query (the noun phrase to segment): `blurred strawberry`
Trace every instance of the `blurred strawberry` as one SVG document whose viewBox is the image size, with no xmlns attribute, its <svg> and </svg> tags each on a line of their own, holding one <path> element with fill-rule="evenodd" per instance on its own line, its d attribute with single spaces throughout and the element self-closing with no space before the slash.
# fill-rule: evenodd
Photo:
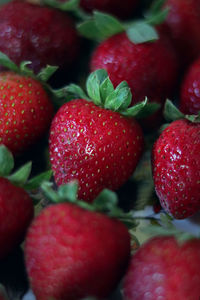
<svg viewBox="0 0 200 300">
<path fill-rule="evenodd" d="M 5 4 L 0 7 L 0 50 L 9 56 L 16 64 L 20 64 L 23 61 L 31 61 L 33 70 L 37 72 L 47 64 L 62 66 L 67 66 L 73 62 L 77 57 L 79 45 L 79 40 L 72 20 L 65 14 L 52 8 L 36 5 L 21 1 L 12 1 L 6 4 Z"/>
</svg>

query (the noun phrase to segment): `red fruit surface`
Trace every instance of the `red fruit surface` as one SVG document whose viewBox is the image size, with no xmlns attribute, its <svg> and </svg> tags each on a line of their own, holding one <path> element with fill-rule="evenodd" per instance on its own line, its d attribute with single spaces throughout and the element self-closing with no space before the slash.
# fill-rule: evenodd
<svg viewBox="0 0 200 300">
<path fill-rule="evenodd" d="M 11 250 L 21 242 L 28 227 L 32 219 L 33 215 L 33 206 L 32 201 L 28 194 L 22 188 L 14 186 L 10 181 L 4 178 L 0 177 L 0 246 L 1 244 L 0 251 L 0 259 L 7 255 Z"/>
<path fill-rule="evenodd" d="M 100 11 L 109 13 L 114 15 L 120 18 L 125 18 L 129 17 L 133 15 L 136 7 L 139 2 L 138 0 L 127 0 L 123 1 L 119 0 L 81 0 L 80 3 L 81 7 L 85 10 L 89 12 L 91 12 L 94 10 L 98 10 Z"/>
<path fill-rule="evenodd" d="M 38 300 L 48 300 L 52 298 L 56 300 L 74 300 L 81 299 L 87 296 L 105 297 L 109 295 L 116 286 L 123 275 L 128 263 L 130 252 L 130 237 L 127 228 L 120 221 L 110 218 L 103 214 L 87 211 L 72 204 L 65 203 L 50 206 L 43 210 L 41 214 L 34 220 L 30 228 L 26 239 L 25 250 L 26 267 L 32 288 Z"/>
<path fill-rule="evenodd" d="M 200 261 L 200 240 L 194 239 L 181 244 L 180 244 L 172 237 L 158 237 L 150 240 L 142 246 L 132 258 L 124 283 L 124 300 L 170 300 L 174 299 L 179 300 L 199 300 L 200 290 L 200 271 L 199 267 Z"/>
<path fill-rule="evenodd" d="M 200 58 L 194 62 L 186 74 L 185 78 L 182 84 L 181 91 L 180 106 L 180 110 L 185 114 L 197 114 L 200 110 Z"/>
<path fill-rule="evenodd" d="M 48 64 L 61 66 L 66 64 L 67 65 L 76 59 L 78 51 L 78 45 L 79 43 L 76 31 L 72 20 L 65 14 L 57 10 L 42 6 L 34 5 L 27 2 L 19 1 L 13 1 L 1 6 L 0 11 L 0 50 L 7 55 L 17 64 L 19 64 L 23 61 L 27 60 L 32 62 L 32 67 L 36 73 L 43 67 Z"/>
<path fill-rule="evenodd" d="M 33 144 L 45 133 L 49 126 L 53 115 L 53 107 L 46 92 L 44 90 L 41 84 L 37 81 L 29 77 L 21 76 L 11 72 L 2 72 L 0 75 L 0 144 L 5 144 L 14 154 L 23 151 Z"/>
<path fill-rule="evenodd" d="M 49 143 L 50 159 L 56 182 L 59 185 L 63 184 L 75 179 L 79 180 L 79 198 L 88 201 L 92 201 L 104 187 L 115 190 L 125 182 L 130 177 L 136 166 L 143 150 L 143 135 L 139 125 L 132 119 L 126 118 L 116 112 L 104 109 L 95 105 L 91 102 L 81 99 L 77 99 L 63 105 L 54 118 L 51 126 Z"/>
<path fill-rule="evenodd" d="M 174 44 L 177 50 L 179 55 L 180 61 L 183 65 L 187 64 L 196 58 L 200 55 L 200 36 L 199 32 L 200 24 L 200 1 L 196 0 L 166 0 L 165 6 L 170 7 L 169 13 L 166 20 L 166 23 L 169 27 Z"/>
<path fill-rule="evenodd" d="M 121 33 L 113 36 L 100 44 L 93 53 L 90 64 L 92 71 L 98 69 L 102 68 L 106 69 L 111 80 L 115 87 L 123 80 L 126 80 L 131 89 L 133 97 L 133 103 L 141 101 L 147 96 L 149 100 L 162 103 L 165 100 L 166 96 L 171 94 L 177 77 L 177 61 L 175 53 L 170 42 L 165 35 L 160 32 L 160 39 L 155 42 L 148 43 L 136 44 L 130 41 L 125 33 Z"/>
<path fill-rule="evenodd" d="M 152 156 L 152 165 L 155 188 L 157 194 L 160 200 L 162 207 L 169 213 L 179 220 L 190 216 L 200 209 L 200 123 L 193 123 L 186 120 L 178 120 L 171 123 L 162 133 L 154 145 Z"/>
</svg>

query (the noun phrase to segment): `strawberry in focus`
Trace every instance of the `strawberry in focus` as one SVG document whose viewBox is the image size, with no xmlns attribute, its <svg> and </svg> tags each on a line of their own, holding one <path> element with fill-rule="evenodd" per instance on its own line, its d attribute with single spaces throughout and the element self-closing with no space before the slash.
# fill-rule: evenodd
<svg viewBox="0 0 200 300">
<path fill-rule="evenodd" d="M 114 190 L 121 186 L 131 175 L 136 167 L 142 153 L 144 143 L 142 130 L 136 121 L 130 116 L 135 115 L 134 111 L 134 107 L 128 108 L 131 101 L 131 96 L 130 89 L 126 82 L 122 82 L 115 90 L 105 70 L 97 70 L 89 76 L 86 84 L 89 97 L 85 94 L 81 93 L 82 99 L 74 99 L 64 105 L 59 109 L 52 122 L 50 132 L 49 145 L 50 159 L 56 183 L 60 185 L 68 182 L 77 179 L 79 183 L 79 198 L 90 202 L 99 194 L 102 189 L 107 188 Z"/>
<path fill-rule="evenodd" d="M 108 297 L 118 283 L 125 271 L 129 259 L 130 251 L 130 237 L 127 229 L 120 221 L 108 217 L 100 213 L 88 211 L 79 207 L 74 204 L 63 203 L 50 206 L 44 209 L 38 217 L 36 217 L 29 229 L 26 239 L 25 252 L 26 267 L 31 286 L 37 299 L 47 300 L 51 298 L 58 300 L 75 300 L 90 296 L 101 298 Z"/>
<path fill-rule="evenodd" d="M 30 77 L 19 75 L 10 71 L 0 73 L 0 144 L 4 144 L 15 154 L 23 151 L 33 144 L 45 133 L 49 126 L 53 115 L 53 107 L 46 92 L 40 83 Z"/>
<path fill-rule="evenodd" d="M 180 219 L 186 218 L 197 212 L 200 208 L 200 149 L 200 122 L 191 122 L 185 119 L 181 119 L 173 122 L 163 131 L 155 143 L 153 148 L 152 157 L 152 166 L 155 189 L 161 204 L 164 209 L 175 218 Z"/>
<path fill-rule="evenodd" d="M 20 187 L 14 186 L 7 178 L 0 177 L 0 238 L 0 260 L 4 257 L 16 246 L 23 240 L 24 236 L 33 216 L 33 204 L 31 199 L 25 190 Z"/>
<path fill-rule="evenodd" d="M 166 22 L 170 31 L 171 36 L 180 58 L 180 63 L 184 66 L 191 62 L 199 56 L 200 52 L 200 37 L 199 33 L 200 23 L 200 2 L 195 0 L 167 0 L 164 7 L 169 7 L 169 13 L 167 17 Z"/>
<path fill-rule="evenodd" d="M 185 114 L 197 114 L 200 110 L 200 58 L 198 58 L 190 67 L 186 74 L 181 87 L 180 108 L 181 111 Z"/>
<path fill-rule="evenodd" d="M 168 299 L 187 300 L 198 300 L 200 293 L 200 272 L 199 268 L 200 260 L 200 239 L 194 239 L 186 241 L 180 245 L 173 237 L 157 237 L 150 240 L 143 245 L 132 258 L 129 268 L 124 280 L 123 289 L 124 300 L 144 300 L 148 298 L 150 300 Z"/>
<path fill-rule="evenodd" d="M 78 53 L 79 41 L 73 22 L 67 15 L 57 10 L 42 6 L 30 4 L 30 3 L 22 1 L 12 1 L 6 4 L 5 4 L 0 7 L 0 50 L 12 59 L 17 65 L 26 60 L 31 61 L 33 70 L 37 72 L 48 64 L 62 66 L 67 66 L 76 59 Z"/>
</svg>

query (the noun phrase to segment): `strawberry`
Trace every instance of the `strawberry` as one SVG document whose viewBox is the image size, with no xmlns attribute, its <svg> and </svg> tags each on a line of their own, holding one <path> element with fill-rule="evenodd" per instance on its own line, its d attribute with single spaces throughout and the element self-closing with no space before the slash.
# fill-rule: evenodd
<svg viewBox="0 0 200 300">
<path fill-rule="evenodd" d="M 167 0 L 164 7 L 169 7 L 169 13 L 167 17 L 166 22 L 170 31 L 172 39 L 177 50 L 180 58 L 180 62 L 181 62 L 183 66 L 186 65 L 199 56 L 200 50 L 200 37 L 199 33 L 200 23 L 200 2 L 195 0 Z"/>
<path fill-rule="evenodd" d="M 135 10 L 135 9 L 139 2 L 138 0 L 125 0 L 125 2 L 123 2 L 120 0 L 103 0 L 105 1 L 99 0 L 81 0 L 80 3 L 81 7 L 86 11 L 88 12 L 92 12 L 93 10 L 97 10 L 109 13 L 119 17 L 120 18 L 126 18 L 132 16 Z"/>
<path fill-rule="evenodd" d="M 95 50 L 92 55 L 90 65 L 92 71 L 101 68 L 106 69 L 115 87 L 123 80 L 126 80 L 131 89 L 133 96 L 133 102 L 135 103 L 141 101 L 146 96 L 152 101 L 158 102 L 162 103 L 166 97 L 168 95 L 172 92 L 177 75 L 177 65 L 176 56 L 170 43 L 165 36 L 161 34 L 159 40 L 151 43 L 147 43 L 135 44 L 129 40 L 126 33 L 121 33 L 111 37 L 100 44 Z"/>
<path fill-rule="evenodd" d="M 21 167 L 12 174 L 10 173 L 14 167 L 14 159 L 12 154 L 4 145 L 0 145 L 0 246 L 0 259 L 1 259 L 8 255 L 23 239 L 27 229 L 33 217 L 34 211 L 33 206 L 33 202 L 26 190 L 36 190 L 44 180 L 49 180 L 51 176 L 51 172 L 47 171 L 29 180 L 28 180 L 31 170 L 31 162 L 26 163 L 25 165 Z"/>
<path fill-rule="evenodd" d="M 173 216 L 178 219 L 182 219 L 190 216 L 200 209 L 200 155 L 199 157 L 200 149 L 200 125 L 199 121 L 194 122 L 184 119 L 184 115 L 180 114 L 179 118 L 183 118 L 182 119 L 174 121 L 163 131 L 155 143 L 153 148 L 152 157 L 152 165 L 155 188 L 157 194 L 164 209 Z M 173 110 L 171 110 L 169 114 L 173 115 Z"/>
<path fill-rule="evenodd" d="M 163 237 L 152 238 L 143 245 L 132 258 L 129 268 L 124 280 L 123 289 L 124 300 L 143 300 L 147 299 L 152 300 L 168 299 L 187 300 L 198 300 L 200 293 L 200 272 L 199 268 L 200 258 L 200 239 L 192 239 L 180 244 L 176 241 L 174 237 Z"/>
<path fill-rule="evenodd" d="M 190 69 L 187 72 L 183 81 L 181 88 L 180 109 L 183 113 L 188 114 L 197 114 L 200 110 L 200 58 L 199 58 L 191 65 Z"/>
<path fill-rule="evenodd" d="M 36 73 L 47 64 L 63 66 L 63 65 L 67 66 L 76 59 L 78 53 L 79 41 L 73 22 L 67 15 L 59 11 L 47 7 L 35 5 L 22 1 L 12 1 L 1 6 L 0 11 L 0 30 L 1 34 L 0 43 L 0 50 L 6 54 L 17 64 L 24 60 L 28 60 L 32 62 L 32 67 Z"/>
<path fill-rule="evenodd" d="M 15 154 L 23 151 L 36 142 L 41 137 L 42 137 L 47 130 L 52 118 L 53 112 L 53 106 L 46 91 L 44 89 L 41 83 L 34 77 L 30 70 L 26 66 L 22 66 L 26 72 L 19 74 L 15 73 L 12 71 L 1 72 L 0 75 L 0 144 L 5 144 Z M 8 66 L 20 72 L 20 69 L 5 56 L 0 52 L 0 59 L 4 66 Z M 44 75 L 44 72 L 40 73 Z"/>
<path fill-rule="evenodd" d="M 90 211 L 80 207 L 73 203 L 59 203 L 47 207 L 35 218 L 28 231 L 25 246 L 25 257 L 26 267 L 31 286 L 37 299 L 44 300 L 52 299 L 59 300 L 75 300 L 90 296 L 101 298 L 108 297 L 118 283 L 124 272 L 127 266 L 130 254 L 130 237 L 127 228 L 119 220 L 107 216 L 100 212 Z M 67 187 L 61 186 L 56 197 L 57 199 L 59 192 L 61 196 Z M 66 201 L 66 197 L 62 198 Z"/>
<path fill-rule="evenodd" d="M 113 86 L 105 70 L 98 70 L 89 76 L 87 83 L 88 93 L 95 103 L 89 101 L 87 96 L 83 94 L 81 99 L 75 99 L 63 105 L 56 114 L 52 122 L 50 132 L 49 145 L 50 159 L 56 183 L 59 185 L 66 183 L 73 179 L 79 180 L 79 198 L 88 201 L 92 201 L 102 189 L 106 187 L 115 190 L 125 182 L 130 177 L 136 166 L 143 149 L 143 135 L 140 127 L 136 121 L 127 117 L 129 113 L 134 112 L 134 108 L 127 108 L 131 100 L 130 90 L 124 81 L 114 90 Z"/>
</svg>

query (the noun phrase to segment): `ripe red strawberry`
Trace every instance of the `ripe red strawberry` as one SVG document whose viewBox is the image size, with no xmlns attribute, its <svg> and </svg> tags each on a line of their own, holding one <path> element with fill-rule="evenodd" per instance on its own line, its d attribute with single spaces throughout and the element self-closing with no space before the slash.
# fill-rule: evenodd
<svg viewBox="0 0 200 300">
<path fill-rule="evenodd" d="M 33 206 L 32 201 L 28 194 L 21 187 L 17 187 L 12 184 L 7 178 L 0 177 L 0 246 L 1 244 L 0 251 L 0 259 L 7 255 L 15 246 L 21 242 L 24 237 L 25 232 L 31 221 L 33 216 Z"/>
<path fill-rule="evenodd" d="M 46 131 L 52 118 L 53 112 L 53 107 L 46 92 L 44 90 L 41 84 L 36 80 L 26 76 L 22 76 L 9 71 L 10 72 L 4 72 L 0 74 L 0 144 L 4 144 L 15 154 L 24 150 L 37 141 Z"/>
<path fill-rule="evenodd" d="M 126 276 L 125 276 L 123 292 L 123 300 L 159 300 L 164 299 L 169 300 L 173 299 L 182 300 L 198 300 L 200 293 L 200 272 L 199 268 L 200 260 L 200 239 L 195 239 L 189 240 L 182 244 L 180 244 L 172 237 L 158 237 L 150 240 L 142 246 L 133 257 Z"/>
<path fill-rule="evenodd" d="M 200 23 L 200 2 L 195 0 L 166 0 L 165 7 L 170 7 L 169 13 L 167 17 L 166 22 L 170 30 L 171 36 L 178 52 L 180 58 L 180 62 L 184 65 L 190 62 L 199 56 L 200 52 L 200 37 L 199 33 Z"/>
<path fill-rule="evenodd" d="M 139 1 L 137 0 L 126 0 L 123 2 L 120 0 L 94 0 L 81 0 L 80 3 L 81 7 L 85 10 L 89 12 L 92 12 L 93 10 L 97 10 L 105 12 L 112 14 L 121 18 L 126 18 L 132 16 L 137 5 Z"/>
<path fill-rule="evenodd" d="M 74 300 L 81 299 L 87 296 L 95 296 L 98 298 L 103 298 L 109 295 L 117 285 L 124 272 L 128 262 L 130 253 L 130 237 L 127 229 L 120 221 L 110 218 L 100 213 L 92 212 L 86 210 L 79 207 L 74 204 L 62 203 L 63 204 L 52 205 L 44 209 L 38 217 L 36 217 L 29 229 L 25 246 L 25 254 L 26 266 L 31 286 L 35 294 L 37 299 L 46 300 L 52 298 L 56 300 Z"/>
<path fill-rule="evenodd" d="M 185 78 L 182 84 L 181 91 L 180 105 L 180 109 L 183 113 L 188 114 L 197 114 L 200 110 L 200 58 L 194 62 L 186 74 Z"/>
<path fill-rule="evenodd" d="M 200 123 L 193 123 L 185 119 L 181 119 L 171 123 L 162 133 L 154 145 L 152 156 L 152 163 L 154 183 L 156 192 L 160 200 L 162 207 L 169 213 L 179 220 L 190 216 L 200 209 L 200 150 Z"/>
<path fill-rule="evenodd" d="M 0 51 L 6 54 L 18 65 L 22 61 L 28 60 L 32 62 L 32 67 L 36 73 L 47 64 L 63 66 L 64 65 L 69 65 L 77 56 L 79 43 L 77 34 L 72 21 L 67 15 L 57 10 L 42 6 L 35 5 L 22 1 L 13 1 L 1 6 L 0 11 Z"/>
<path fill-rule="evenodd" d="M 93 54 L 90 62 L 91 70 L 95 70 L 99 68 L 105 68 L 107 71 L 115 87 L 123 80 L 126 80 L 131 89 L 134 103 L 143 100 L 146 95 L 150 101 L 162 103 L 166 98 L 166 96 L 171 94 L 177 77 L 177 59 L 173 48 L 167 37 L 160 32 L 160 39 L 154 42 L 150 42 L 135 44 L 130 41 L 126 33 L 122 33 L 115 35 L 101 43 L 96 49 Z"/>
<path fill-rule="evenodd" d="M 88 201 L 92 201 L 104 187 L 115 190 L 125 182 L 130 177 L 136 166 L 142 152 L 143 146 L 143 134 L 138 124 L 135 120 L 126 118 L 116 112 L 99 107 L 94 104 L 83 99 L 76 99 L 64 104 L 56 114 L 51 125 L 49 145 L 50 153 L 50 159 L 56 182 L 59 185 L 66 183 L 73 179 L 79 180 L 79 198 Z"/>
</svg>

